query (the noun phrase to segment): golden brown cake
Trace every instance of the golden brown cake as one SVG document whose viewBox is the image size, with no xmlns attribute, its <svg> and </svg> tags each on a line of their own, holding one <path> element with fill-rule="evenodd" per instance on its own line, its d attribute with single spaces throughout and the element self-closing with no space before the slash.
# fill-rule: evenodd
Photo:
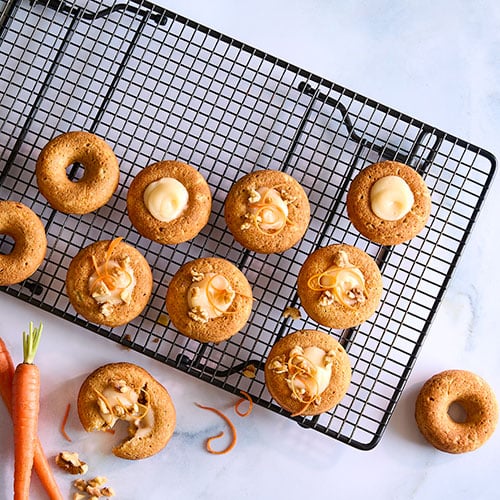
<svg viewBox="0 0 500 500">
<path fill-rule="evenodd" d="M 197 259 L 184 264 L 173 277 L 168 287 L 166 298 L 166 309 L 173 324 L 182 334 L 202 342 L 212 342 L 216 343 L 226 340 L 241 330 L 245 325 L 251 313 L 253 300 L 251 287 L 243 273 L 230 262 L 221 258 L 212 257 Z"/>
<path fill-rule="evenodd" d="M 135 177 L 130 186 L 127 197 L 127 206 L 129 218 L 140 234 L 162 244 L 176 244 L 187 241 L 195 237 L 207 223 L 210 217 L 212 201 L 209 187 L 203 176 L 194 168 L 180 161 L 169 160 L 156 163 L 145 168 Z"/>
<path fill-rule="evenodd" d="M 349 189 L 346 202 L 348 216 L 356 229 L 367 238 L 382 245 L 395 245 L 411 239 L 417 235 L 424 227 L 429 217 L 431 209 L 431 199 L 429 191 L 422 177 L 412 167 L 393 161 L 386 161 L 369 166 L 364 169 L 354 178 Z"/>
<path fill-rule="evenodd" d="M 0 201 L 0 234 L 6 234 L 14 240 L 14 247 L 9 254 L 0 253 L 0 287 L 18 283 L 30 277 L 39 267 L 45 258 L 47 243 L 45 229 L 41 220 L 32 210 L 20 202 L 10 201 Z"/>
<path fill-rule="evenodd" d="M 382 278 L 378 267 L 373 259 L 363 251 L 353 246 L 340 244 L 320 248 L 308 256 L 301 269 L 298 276 L 297 289 L 302 306 L 311 318 L 321 324 L 332 328 L 343 329 L 357 326 L 369 318 L 376 310 L 380 302 L 382 291 Z"/>
<path fill-rule="evenodd" d="M 246 175 L 237 181 L 230 190 L 226 198 L 224 214 L 227 225 L 234 237 L 241 245 L 250 250 L 261 253 L 280 253 L 294 246 L 304 235 L 308 227 L 310 219 L 310 206 L 306 193 L 299 183 L 292 177 L 284 172 L 271 170 L 259 170 Z"/>
<path fill-rule="evenodd" d="M 494 392 L 486 381 L 474 373 L 464 370 L 448 370 L 435 375 L 425 382 L 417 397 L 415 409 L 415 416 L 418 428 L 427 441 L 436 448 L 442 451 L 455 454 L 473 451 L 483 445 L 492 436 L 498 421 L 498 405 Z M 465 419 L 456 422 L 449 414 L 450 405 L 456 403 L 465 411 Z"/>
<path fill-rule="evenodd" d="M 129 435 L 111 451 L 118 457 L 133 460 L 147 458 L 157 453 L 165 447 L 174 432 L 176 421 L 175 409 L 168 391 L 144 369 L 132 363 L 122 362 L 104 365 L 94 371 L 85 379 L 78 393 L 78 414 L 83 427 L 87 432 L 98 431 L 106 431 L 113 428 L 117 421 L 122 420 L 129 424 Z"/>
<path fill-rule="evenodd" d="M 351 379 L 351 369 L 348 355 L 338 341 L 326 333 L 314 330 L 301 330 L 283 337 L 275 344 L 270 352 L 265 365 L 265 383 L 270 393 L 280 406 L 294 415 L 316 415 L 329 410 L 339 403 L 346 393 L 349 387 Z"/>
<path fill-rule="evenodd" d="M 101 207 L 107 203 L 117 188 L 119 180 L 119 168 L 118 161 L 111 147 L 101 138 L 93 134 L 82 131 L 72 131 L 53 138 L 42 150 L 36 164 L 36 176 L 39 190 L 53 208 L 65 213 L 78 214 L 84 214 L 89 213 Z M 67 175 L 67 169 L 76 163 L 80 163 L 84 170 L 83 176 L 77 181 L 70 180 Z"/>
<path fill-rule="evenodd" d="M 66 279 L 66 288 L 69 299 L 75 310 L 90 322 L 114 327 L 128 323 L 140 314 L 147 304 L 152 291 L 152 274 L 148 263 L 141 253 L 120 238 L 111 241 L 105 240 L 94 243 L 83 249 L 74 257 L 68 268 Z"/>
</svg>

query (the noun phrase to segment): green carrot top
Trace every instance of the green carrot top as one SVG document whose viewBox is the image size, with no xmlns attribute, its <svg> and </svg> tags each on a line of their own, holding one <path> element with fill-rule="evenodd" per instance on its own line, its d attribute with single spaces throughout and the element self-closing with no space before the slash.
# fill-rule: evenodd
<svg viewBox="0 0 500 500">
<path fill-rule="evenodd" d="M 33 328 L 33 322 L 30 322 L 29 329 L 29 333 L 23 332 L 23 362 L 29 364 L 33 364 L 40 340 L 43 327 L 42 322 L 38 328 Z"/>
</svg>

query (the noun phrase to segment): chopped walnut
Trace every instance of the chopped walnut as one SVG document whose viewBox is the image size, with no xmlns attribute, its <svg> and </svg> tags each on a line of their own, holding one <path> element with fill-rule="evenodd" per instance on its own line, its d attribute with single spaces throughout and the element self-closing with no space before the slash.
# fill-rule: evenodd
<svg viewBox="0 0 500 500">
<path fill-rule="evenodd" d="M 335 301 L 335 299 L 333 295 L 330 290 L 325 290 L 322 294 L 319 300 L 319 305 L 323 307 L 332 305 Z"/>
<path fill-rule="evenodd" d="M 284 310 L 282 314 L 283 317 L 286 318 L 290 317 L 293 321 L 294 320 L 300 319 L 301 315 L 299 309 L 292 307 L 287 306 Z"/>
<path fill-rule="evenodd" d="M 348 255 L 345 251 L 341 250 L 334 256 L 333 260 L 333 264 L 336 266 L 341 267 L 345 267 L 349 265 L 349 260 Z"/>
<path fill-rule="evenodd" d="M 279 357 L 273 359 L 270 364 L 270 369 L 276 373 L 279 374 L 283 373 L 287 373 L 288 369 L 284 359 L 284 357 Z"/>
<path fill-rule="evenodd" d="M 88 465 L 84 462 L 79 459 L 78 453 L 74 452 L 63 451 L 58 454 L 55 459 L 56 465 L 63 470 L 72 474 L 85 474 L 88 470 Z"/>
<path fill-rule="evenodd" d="M 199 272 L 194 269 L 192 269 L 191 272 L 192 281 L 194 282 L 198 282 L 203 280 L 204 276 L 204 274 Z"/>
<path fill-rule="evenodd" d="M 252 379 L 256 377 L 256 372 L 257 370 L 255 366 L 256 365 L 250 364 L 243 369 L 242 374 L 246 377 Z"/>
<path fill-rule="evenodd" d="M 160 314 L 158 318 L 157 323 L 163 326 L 168 326 L 170 322 L 170 321 L 169 317 L 165 314 Z"/>
<path fill-rule="evenodd" d="M 253 204 L 257 203 L 261 200 L 261 196 L 259 192 L 253 188 L 249 190 L 248 202 L 251 204 Z"/>
<path fill-rule="evenodd" d="M 82 500 L 85 498 L 88 500 L 97 500 L 103 497 L 110 497 L 115 496 L 115 492 L 111 487 L 107 486 L 103 486 L 107 480 L 104 476 L 98 476 L 94 478 L 87 480 L 80 479 L 76 480 L 73 484 L 76 489 L 81 493 L 76 493 L 72 496 L 74 500 Z M 82 494 L 86 492 L 87 496 Z"/>
<path fill-rule="evenodd" d="M 188 311 L 188 315 L 192 320 L 203 323 L 207 323 L 209 319 L 207 311 L 198 306 L 195 307 Z"/>
</svg>

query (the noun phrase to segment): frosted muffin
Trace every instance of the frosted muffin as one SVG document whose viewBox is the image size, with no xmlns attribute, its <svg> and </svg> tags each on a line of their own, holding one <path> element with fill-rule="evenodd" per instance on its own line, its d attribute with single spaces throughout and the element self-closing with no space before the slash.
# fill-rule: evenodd
<svg viewBox="0 0 500 500">
<path fill-rule="evenodd" d="M 235 183 L 230 190 L 225 202 L 225 219 L 228 227 L 236 240 L 247 249 L 260 253 L 280 253 L 294 246 L 304 235 L 308 227 L 310 219 L 310 206 L 306 193 L 299 183 L 291 176 L 281 171 L 261 170 L 246 175 Z"/>
<path fill-rule="evenodd" d="M 126 324 L 139 315 L 147 304 L 152 291 L 152 273 L 148 263 L 141 253 L 130 245 L 122 241 L 122 237 L 111 241 L 105 240 L 94 243 L 83 249 L 74 257 L 68 268 L 66 279 L 66 288 L 69 300 L 77 312 L 91 322 L 112 327 Z"/>
<path fill-rule="evenodd" d="M 370 166 L 361 171 L 352 182 L 347 195 L 347 213 L 354 227 L 363 235 L 370 240 L 383 245 L 395 245 L 411 239 L 417 235 L 424 227 L 429 217 L 431 209 L 431 199 L 429 191 L 422 177 L 412 167 L 393 161 L 385 161 Z"/>
<path fill-rule="evenodd" d="M 194 238 L 208 222 L 211 210 L 212 200 L 209 187 L 203 176 L 196 169 L 180 161 L 169 160 L 159 162 L 151 165 L 142 170 L 134 179 L 129 188 L 127 196 L 127 209 L 130 220 L 139 233 L 147 238 L 163 244 L 178 244 Z"/>
<path fill-rule="evenodd" d="M 370 256 L 358 248 L 344 244 L 322 247 L 309 255 L 299 272 L 297 286 L 297 291 L 302 305 L 307 313 L 312 319 L 325 326 L 338 329 L 344 329 L 359 325 L 371 316 L 377 308 L 380 302 L 382 291 L 382 279 L 378 266 Z"/>
<path fill-rule="evenodd" d="M 241 271 L 228 261 L 221 258 L 211 257 L 197 259 L 184 264 L 174 276 L 169 284 L 166 297 L 166 309 L 173 324 L 182 334 L 202 342 L 220 342 L 229 338 L 242 329 L 250 316 L 253 301 L 251 288 L 246 278 Z"/>
<path fill-rule="evenodd" d="M 104 365 L 94 371 L 85 379 L 78 393 L 78 414 L 85 431 L 106 431 L 114 428 L 115 424 L 121 420 L 128 423 L 128 436 L 112 450 L 114 455 L 122 458 L 135 460 L 150 457 L 163 449 L 173 434 L 176 422 L 175 408 L 168 392 L 149 372 L 132 363 L 122 362 Z"/>
<path fill-rule="evenodd" d="M 326 333 L 314 330 L 301 330 L 283 337 L 275 344 L 270 352 L 265 365 L 265 383 L 270 393 L 280 406 L 290 412 L 292 416 L 305 415 L 316 415 L 329 410 L 339 403 L 346 393 L 349 387 L 351 379 L 351 369 L 348 355 L 338 341 Z"/>
</svg>

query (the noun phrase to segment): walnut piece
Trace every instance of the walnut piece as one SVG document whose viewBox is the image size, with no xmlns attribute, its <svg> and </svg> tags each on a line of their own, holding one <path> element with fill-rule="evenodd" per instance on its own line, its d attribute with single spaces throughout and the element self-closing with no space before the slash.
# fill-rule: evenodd
<svg viewBox="0 0 500 500">
<path fill-rule="evenodd" d="M 85 474 L 88 470 L 88 465 L 84 462 L 79 459 L 78 453 L 74 452 L 63 451 L 58 454 L 55 459 L 56 465 L 63 470 L 72 474 Z"/>
<path fill-rule="evenodd" d="M 73 484 L 76 489 L 81 493 L 75 493 L 73 496 L 73 500 L 81 500 L 85 499 L 90 500 L 97 500 L 103 497 L 110 497 L 115 496 L 114 490 L 108 486 L 103 486 L 108 480 L 102 476 L 98 476 L 88 480 L 80 479 L 76 480 Z"/>
<path fill-rule="evenodd" d="M 300 310 L 296 308 L 288 306 L 284 309 L 282 315 L 285 319 L 286 318 L 290 317 L 293 321 L 294 320 L 300 319 L 301 315 Z"/>
</svg>

